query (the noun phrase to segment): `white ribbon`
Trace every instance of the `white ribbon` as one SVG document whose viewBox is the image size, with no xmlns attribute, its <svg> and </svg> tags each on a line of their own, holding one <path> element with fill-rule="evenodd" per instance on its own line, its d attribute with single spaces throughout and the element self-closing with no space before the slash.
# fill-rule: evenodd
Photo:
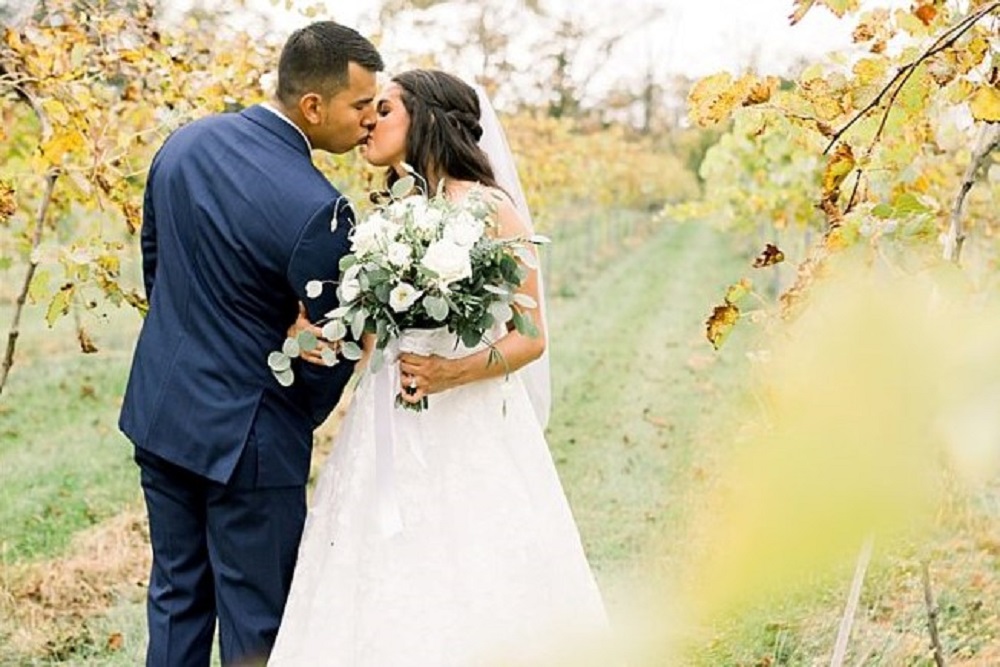
<svg viewBox="0 0 1000 667">
<path fill-rule="evenodd" d="M 395 397 L 399 382 L 399 375 L 397 362 L 398 350 L 394 340 L 390 345 L 393 349 L 386 349 L 386 367 L 375 373 L 373 390 L 374 394 L 375 471 L 376 485 L 376 508 L 379 527 L 382 536 L 388 538 L 402 531 L 403 526 L 395 488 L 395 467 L 394 458 L 395 424 L 393 412 L 395 408 Z"/>
<path fill-rule="evenodd" d="M 374 375 L 374 412 L 376 501 L 377 518 L 381 535 L 387 539 L 403 531 L 403 523 L 396 493 L 394 452 L 396 436 L 396 397 L 400 389 L 400 375 L 398 363 L 399 352 L 403 351 L 426 355 L 434 352 L 434 334 L 426 330 L 404 330 L 399 340 L 391 340 L 384 350 L 384 366 Z M 420 465 L 426 469 L 426 463 L 414 438 L 408 438 L 411 453 Z"/>
</svg>

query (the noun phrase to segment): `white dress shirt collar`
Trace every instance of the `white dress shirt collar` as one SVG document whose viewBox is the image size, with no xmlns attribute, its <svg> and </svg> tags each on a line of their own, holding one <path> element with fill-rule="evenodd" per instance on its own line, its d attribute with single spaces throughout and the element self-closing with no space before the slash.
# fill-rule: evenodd
<svg viewBox="0 0 1000 667">
<path fill-rule="evenodd" d="M 302 137 L 310 151 L 313 149 L 308 138 L 302 130 L 289 118 L 281 111 L 269 102 L 265 102 L 261 104 L 261 106 L 277 116 L 294 128 Z"/>
</svg>

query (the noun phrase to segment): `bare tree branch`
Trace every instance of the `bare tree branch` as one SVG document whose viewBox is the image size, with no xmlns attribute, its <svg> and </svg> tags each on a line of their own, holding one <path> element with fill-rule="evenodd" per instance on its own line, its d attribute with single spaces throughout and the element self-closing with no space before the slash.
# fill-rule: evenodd
<svg viewBox="0 0 1000 667">
<path fill-rule="evenodd" d="M 946 237 L 944 255 L 945 259 L 956 264 L 960 264 L 961 253 L 966 237 L 966 232 L 962 220 L 962 211 L 966 197 L 975 182 L 977 173 L 984 164 L 992 151 L 1000 147 L 1000 123 L 991 123 L 987 122 L 982 125 L 978 134 L 972 153 L 971 159 L 964 176 L 952 210 L 949 231 Z"/>
<path fill-rule="evenodd" d="M 60 173 L 58 169 L 53 167 L 45 174 L 45 190 L 36 217 L 32 239 L 29 263 L 16 304 L 8 335 L 6 347 L 3 359 L 0 363 L 0 396 L 6 384 L 13 363 L 17 340 L 20 334 L 20 322 L 30 286 L 38 266 L 37 250 L 41 243 L 46 218 L 56 182 Z M 13 86 L 19 98 L 30 106 L 41 124 L 43 141 L 51 135 L 51 124 L 39 103 L 21 86 Z"/>
</svg>

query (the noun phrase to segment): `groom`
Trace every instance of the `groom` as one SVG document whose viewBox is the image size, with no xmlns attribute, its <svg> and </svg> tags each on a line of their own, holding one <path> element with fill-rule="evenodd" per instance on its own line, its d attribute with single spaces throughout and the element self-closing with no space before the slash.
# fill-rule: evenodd
<svg viewBox="0 0 1000 667">
<path fill-rule="evenodd" d="M 268 352 L 279 349 L 303 302 L 313 322 L 334 306 L 332 289 L 316 300 L 305 297 L 308 280 L 338 280 L 338 259 L 349 250 L 350 206 L 311 162 L 311 148 L 342 154 L 365 142 L 375 122 L 376 73 L 384 66 L 375 46 L 352 29 L 324 20 L 292 33 L 280 55 L 276 98 L 270 103 L 193 122 L 171 134 L 152 162 L 145 191 L 141 241 L 145 287 L 150 307 L 137 343 L 119 424 L 134 446 L 148 513 L 153 560 L 148 593 L 149 641 L 146 664 L 150 667 L 208 666 L 217 618 L 223 665 L 256 664 L 265 661 L 275 639 L 289 586 L 305 515 L 305 492 L 314 428 L 329 416 L 353 370 L 346 361 L 331 368 L 302 363 L 292 387 L 280 387 L 267 366 Z"/>
</svg>

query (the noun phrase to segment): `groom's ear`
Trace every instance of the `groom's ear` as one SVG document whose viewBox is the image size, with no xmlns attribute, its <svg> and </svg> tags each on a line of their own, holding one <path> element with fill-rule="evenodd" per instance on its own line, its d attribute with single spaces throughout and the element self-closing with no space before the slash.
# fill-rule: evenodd
<svg viewBox="0 0 1000 667">
<path fill-rule="evenodd" d="M 322 111 L 323 101 L 321 96 L 317 93 L 305 93 L 300 97 L 298 105 L 303 118 L 311 124 L 315 125 L 321 123 L 323 115 Z"/>
</svg>

